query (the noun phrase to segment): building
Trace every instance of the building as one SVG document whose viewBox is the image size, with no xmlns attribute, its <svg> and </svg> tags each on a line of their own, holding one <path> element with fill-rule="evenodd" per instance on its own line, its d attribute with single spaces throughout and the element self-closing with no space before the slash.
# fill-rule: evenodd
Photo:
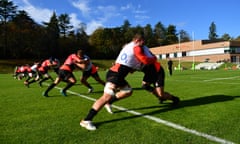
<svg viewBox="0 0 240 144">
<path fill-rule="evenodd" d="M 150 49 L 152 53 L 156 55 L 158 59 L 165 59 L 170 58 L 173 60 L 189 61 L 206 62 L 206 61 L 213 62 L 228 61 L 234 63 L 240 63 L 240 41 L 222 41 L 218 40 L 214 41 L 206 40 L 197 40 L 199 41 L 194 41 L 175 44 L 170 45 L 151 48 Z"/>
</svg>

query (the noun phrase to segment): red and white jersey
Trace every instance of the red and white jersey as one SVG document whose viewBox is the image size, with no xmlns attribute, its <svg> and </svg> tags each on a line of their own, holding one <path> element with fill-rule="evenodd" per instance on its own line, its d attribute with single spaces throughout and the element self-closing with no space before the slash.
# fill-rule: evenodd
<svg viewBox="0 0 240 144">
<path fill-rule="evenodd" d="M 80 58 L 76 55 L 78 54 L 72 54 L 68 56 L 64 63 L 66 65 L 71 65 L 75 63 L 75 62 L 79 62 L 80 60 Z"/>
<path fill-rule="evenodd" d="M 17 71 L 17 72 L 22 73 L 30 73 L 32 71 L 30 66 L 24 65 L 25 66 L 20 66 Z"/>
<path fill-rule="evenodd" d="M 66 70 L 72 72 L 74 70 L 75 66 L 76 61 L 77 62 L 80 62 L 80 58 L 76 55 L 78 54 L 72 54 L 68 56 L 64 63 L 60 68 L 62 70 Z"/>
<path fill-rule="evenodd" d="M 37 72 L 40 66 L 40 64 L 39 63 L 35 63 L 35 64 L 31 66 L 31 69 L 33 72 Z"/>
<path fill-rule="evenodd" d="M 47 72 L 50 68 L 51 63 L 49 59 L 45 60 L 41 63 L 41 66 L 37 69 L 42 72 Z"/>
<path fill-rule="evenodd" d="M 127 66 L 134 69 L 138 70 L 141 69 L 141 63 L 136 57 L 134 53 L 134 51 L 135 43 L 133 42 L 129 42 L 131 43 L 126 44 L 120 52 L 116 60 L 116 63 Z"/>
<path fill-rule="evenodd" d="M 155 55 L 152 54 L 148 47 L 144 46 L 143 47 L 144 53 L 147 57 L 152 58 L 156 58 Z M 160 70 L 160 66 L 161 66 L 159 62 L 158 63 L 157 59 L 155 59 L 154 64 L 155 67 L 158 72 Z"/>
</svg>

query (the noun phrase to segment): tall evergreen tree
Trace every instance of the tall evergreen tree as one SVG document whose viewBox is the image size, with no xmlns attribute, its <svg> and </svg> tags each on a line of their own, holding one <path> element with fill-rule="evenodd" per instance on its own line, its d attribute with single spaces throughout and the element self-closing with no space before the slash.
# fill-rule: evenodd
<svg viewBox="0 0 240 144">
<path fill-rule="evenodd" d="M 154 35 L 154 38 L 156 42 L 155 46 L 160 46 L 165 44 L 166 36 L 166 29 L 164 25 L 160 22 L 158 22 L 155 26 L 153 31 Z"/>
<path fill-rule="evenodd" d="M 59 29 L 61 34 L 63 34 L 64 39 L 66 36 L 67 32 L 69 32 L 73 27 L 74 26 L 70 25 L 70 16 L 69 18 L 68 14 L 62 14 L 58 17 L 59 23 Z"/>
<path fill-rule="evenodd" d="M 1 36 L 0 45 L 0 57 L 8 57 L 8 52 L 7 54 L 8 48 L 8 30 L 7 21 L 11 20 L 16 14 L 16 12 L 17 6 L 14 5 L 12 1 L 6 0 L 1 0 L 0 3 L 0 38 Z"/>
<path fill-rule="evenodd" d="M 212 22 L 209 28 L 209 37 L 208 35 L 209 40 L 216 40 L 218 36 L 216 32 L 217 30 L 216 26 L 214 22 Z"/>
<path fill-rule="evenodd" d="M 188 33 L 184 30 L 180 30 L 179 34 L 180 36 L 180 41 L 182 42 L 186 42 L 190 41 L 190 37 Z"/>
<path fill-rule="evenodd" d="M 1 0 L 0 3 L 0 18 L 1 22 L 5 23 L 10 20 L 16 15 L 17 7 L 18 6 L 15 6 L 13 2 L 8 0 Z"/>
<path fill-rule="evenodd" d="M 48 38 L 46 42 L 48 45 L 46 51 L 47 54 L 48 52 L 48 56 L 58 57 L 59 55 L 58 51 L 59 53 L 58 47 L 59 49 L 58 42 L 60 35 L 59 22 L 55 12 L 53 12 L 53 15 L 51 17 L 49 22 L 44 22 L 44 25 L 46 25 L 46 37 Z"/>
<path fill-rule="evenodd" d="M 173 44 L 178 42 L 178 37 L 176 31 L 176 27 L 173 25 L 169 25 L 167 28 L 166 34 L 166 38 L 167 44 Z"/>
</svg>

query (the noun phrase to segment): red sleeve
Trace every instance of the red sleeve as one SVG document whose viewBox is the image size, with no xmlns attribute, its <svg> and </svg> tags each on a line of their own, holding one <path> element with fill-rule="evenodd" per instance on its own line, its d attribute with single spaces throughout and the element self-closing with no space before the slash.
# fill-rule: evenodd
<svg viewBox="0 0 240 144">
<path fill-rule="evenodd" d="M 156 60 L 156 58 L 154 57 L 147 57 L 144 53 L 141 47 L 137 46 L 135 47 L 134 48 L 134 53 L 137 58 L 141 63 L 146 64 L 153 64 Z"/>
</svg>

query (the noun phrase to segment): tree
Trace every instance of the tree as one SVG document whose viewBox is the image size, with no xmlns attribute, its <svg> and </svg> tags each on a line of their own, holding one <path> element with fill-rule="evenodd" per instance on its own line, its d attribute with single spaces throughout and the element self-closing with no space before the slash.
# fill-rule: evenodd
<svg viewBox="0 0 240 144">
<path fill-rule="evenodd" d="M 44 25 L 46 25 L 46 35 L 47 39 L 46 43 L 48 44 L 46 48 L 46 53 L 48 53 L 48 56 L 52 56 L 57 57 L 59 56 L 58 50 L 59 46 L 58 48 L 58 42 L 60 35 L 59 22 L 58 20 L 55 12 L 53 12 L 53 14 L 50 19 L 50 22 L 44 22 Z"/>
<path fill-rule="evenodd" d="M 190 41 L 190 37 L 188 33 L 184 30 L 180 30 L 179 34 L 180 36 L 180 42 L 189 42 Z"/>
<path fill-rule="evenodd" d="M 235 39 L 236 41 L 240 41 L 240 35 L 236 38 Z"/>
<path fill-rule="evenodd" d="M 65 39 L 67 32 L 69 32 L 69 29 L 70 31 L 73 27 L 74 26 L 70 25 L 70 16 L 69 18 L 68 14 L 62 14 L 58 17 L 59 23 L 59 25 L 60 33 L 64 35 L 63 36 Z"/>
<path fill-rule="evenodd" d="M 116 58 L 116 57 L 120 50 L 123 44 L 121 42 L 121 28 L 116 28 L 112 29 L 108 28 L 98 28 L 98 29 L 94 31 L 94 33 L 90 36 L 89 41 L 90 45 L 94 48 L 94 51 L 96 58 L 100 58 L 109 59 Z"/>
<path fill-rule="evenodd" d="M 14 5 L 12 1 L 6 0 L 1 0 L 0 3 L 0 18 L 1 22 L 5 23 L 5 25 L 7 21 L 12 19 L 16 14 L 16 12 L 17 6 Z"/>
<path fill-rule="evenodd" d="M 15 15 L 16 13 L 17 6 L 14 5 L 12 1 L 5 0 L 1 0 L 0 3 L 0 28 L 4 30 L 1 30 L 0 33 L 1 31 L 0 36 L 1 37 L 5 38 L 1 40 L 0 43 L 0 49 L 2 49 L 1 54 L 2 57 L 6 57 L 8 46 L 8 36 L 7 21 L 11 20 Z"/>
<path fill-rule="evenodd" d="M 80 23 L 78 29 L 77 27 L 76 38 L 76 42 L 77 46 L 86 50 L 86 51 L 90 51 L 91 49 L 88 41 L 89 37 L 86 32 L 86 29 L 87 27 L 85 23 Z"/>
<path fill-rule="evenodd" d="M 230 40 L 234 38 L 231 38 L 231 36 L 229 34 L 225 33 L 221 36 L 221 39 L 226 40 Z"/>
<path fill-rule="evenodd" d="M 176 32 L 176 27 L 173 25 L 169 25 L 167 28 L 166 34 L 166 38 L 167 44 L 174 44 L 178 42 L 178 38 Z"/>
<path fill-rule="evenodd" d="M 154 40 L 153 37 L 153 32 L 152 28 L 150 24 L 147 24 L 144 28 L 145 43 L 148 47 L 153 47 L 154 46 L 153 43 L 154 43 L 153 40 Z"/>
<path fill-rule="evenodd" d="M 214 22 L 212 22 L 209 28 L 209 37 L 208 35 L 209 40 L 216 40 L 218 36 L 216 33 L 216 26 Z"/>
<path fill-rule="evenodd" d="M 126 42 L 131 40 L 133 36 L 133 34 L 132 30 L 130 26 L 131 26 L 130 22 L 127 20 L 125 20 L 123 25 L 121 27 L 121 31 L 123 35 L 123 36 L 122 40 Z"/>
<path fill-rule="evenodd" d="M 164 25 L 160 22 L 158 22 L 155 26 L 153 31 L 154 35 L 154 38 L 156 42 L 155 46 L 160 46 L 165 44 L 166 36 L 166 29 Z"/>
<path fill-rule="evenodd" d="M 11 55 L 15 58 L 22 58 L 20 57 L 24 55 L 29 56 L 34 56 L 34 53 L 38 53 L 36 52 L 40 50 L 39 49 L 35 49 L 39 47 L 39 43 L 36 43 L 36 41 L 32 39 L 38 39 L 40 35 L 39 34 L 38 30 L 37 30 L 40 26 L 33 21 L 28 15 L 26 11 L 22 10 L 23 11 L 19 11 L 15 17 L 13 18 L 11 22 L 9 22 L 9 33 L 10 37 L 9 42 L 9 51 Z"/>
</svg>

